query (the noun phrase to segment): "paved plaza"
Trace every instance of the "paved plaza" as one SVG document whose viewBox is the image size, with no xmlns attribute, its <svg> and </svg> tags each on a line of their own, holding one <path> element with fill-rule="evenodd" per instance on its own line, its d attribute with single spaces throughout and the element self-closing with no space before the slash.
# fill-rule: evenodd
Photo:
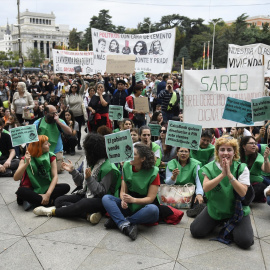
<svg viewBox="0 0 270 270">
<path fill-rule="evenodd" d="M 105 216 L 98 225 L 92 225 L 85 220 L 79 219 L 70 220 L 52 217 L 35 216 L 31 211 L 25 212 L 22 207 L 17 205 L 15 192 L 19 184 L 10 178 L 0 178 L 0 270 L 19 269 L 35 270 L 44 269 L 97 269 L 113 269 L 117 270 L 124 269 L 153 269 L 158 270 L 203 269 L 270 269 L 270 207 L 266 204 L 252 204 L 252 213 L 251 217 L 256 241 L 250 250 L 241 250 L 233 244 L 229 246 L 207 239 L 196 240 L 191 237 L 189 227 L 193 219 L 185 215 L 178 225 L 170 225 L 162 224 L 152 227 L 141 226 L 137 240 L 133 241 L 116 230 L 105 230 L 104 226 Z M 66 172 L 59 175 L 59 183 L 70 183 L 71 191 L 75 188 L 70 175 Z M 74 163 L 83 155 L 83 151 L 78 151 L 76 156 L 70 158 Z"/>
</svg>

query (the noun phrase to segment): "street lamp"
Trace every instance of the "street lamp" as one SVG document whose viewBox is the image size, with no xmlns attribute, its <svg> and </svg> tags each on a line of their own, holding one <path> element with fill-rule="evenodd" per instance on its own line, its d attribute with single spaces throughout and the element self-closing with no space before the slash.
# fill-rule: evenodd
<svg viewBox="0 0 270 270">
<path fill-rule="evenodd" d="M 218 22 L 219 22 L 220 18 L 218 19 L 212 20 L 213 26 L 214 24 L 213 37 L 212 52 L 211 67 L 212 70 L 214 68 L 213 64 L 214 54 L 214 46 L 215 32 L 215 27 Z"/>
<path fill-rule="evenodd" d="M 153 24 L 146 22 L 142 22 L 144 23 L 139 23 L 140 26 L 144 25 L 142 24 L 147 24 L 149 27 L 149 34 L 151 31 L 151 25 Z"/>
<path fill-rule="evenodd" d="M 21 31 L 20 18 L 20 0 L 17 0 L 18 12 L 18 25 L 13 25 L 16 27 L 18 27 L 18 34 L 19 38 L 18 36 L 19 50 L 19 62 L 20 70 L 20 74 L 22 74 L 22 63 L 23 65 L 22 57 L 21 42 L 21 33 L 20 29 Z"/>
</svg>

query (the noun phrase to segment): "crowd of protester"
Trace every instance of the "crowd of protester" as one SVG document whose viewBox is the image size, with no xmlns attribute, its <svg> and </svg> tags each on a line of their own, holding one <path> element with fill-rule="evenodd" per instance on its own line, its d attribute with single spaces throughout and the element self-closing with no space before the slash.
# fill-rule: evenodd
<svg viewBox="0 0 270 270">
<path fill-rule="evenodd" d="M 249 187 L 253 187 L 255 195 L 254 202 L 270 204 L 270 167 L 269 156 L 270 120 L 259 127 L 221 127 L 203 129 L 198 150 L 194 150 L 166 145 L 167 124 L 169 120 L 183 121 L 182 105 L 183 101 L 181 74 L 147 74 L 144 81 L 135 82 L 135 74 L 118 74 L 70 75 L 49 73 L 40 75 L 0 74 L 0 177 L 11 177 L 20 182 L 16 195 L 18 204 L 26 210 L 33 208 L 36 215 L 44 215 L 60 217 L 78 217 L 85 218 L 94 224 L 98 223 L 104 213 L 108 213 L 110 217 L 104 224 L 107 229 L 117 228 L 133 240 L 137 239 L 138 224 L 153 224 L 162 219 L 169 223 L 170 217 L 176 216 L 181 219 L 181 211 L 160 204 L 157 195 L 160 184 L 177 185 L 194 184 L 196 188 L 191 207 L 187 212 L 188 217 L 196 217 L 190 228 L 192 236 L 198 238 L 208 235 L 217 226 L 223 225 L 217 240 L 227 244 L 233 240 L 238 246 L 245 249 L 253 245 L 253 233 L 249 215 L 250 207 L 241 202 L 246 195 Z M 117 164 L 111 164 L 107 156 L 104 135 L 129 129 L 134 146 L 134 161 Z M 35 124 L 40 140 L 30 144 L 13 147 L 9 133 L 11 129 L 31 124 Z M 68 184 L 58 184 L 58 174 L 64 171 L 68 171 L 77 187 L 70 196 L 66 194 L 71 190 Z M 76 155 L 81 150 L 84 146 L 85 160 L 78 170 L 71 162 L 64 162 L 63 156 Z M 122 106 L 124 119 L 120 121 L 109 120 L 109 105 Z M 137 110 L 135 106 L 135 98 L 147 97 L 149 101 L 149 112 Z M 148 123 L 160 125 L 160 133 L 158 137 L 152 136 Z M 270 90 L 270 81 L 266 79 L 265 87 Z M 84 141 L 81 137 L 84 130 L 87 134 Z"/>
</svg>

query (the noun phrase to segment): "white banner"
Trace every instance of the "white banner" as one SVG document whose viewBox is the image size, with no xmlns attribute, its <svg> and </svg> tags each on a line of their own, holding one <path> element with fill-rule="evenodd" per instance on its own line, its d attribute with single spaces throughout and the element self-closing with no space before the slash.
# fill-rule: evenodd
<svg viewBox="0 0 270 270">
<path fill-rule="evenodd" d="M 52 49 L 53 55 L 53 61 L 54 73 L 58 73 L 73 74 L 76 72 L 80 72 L 82 74 L 92 74 L 90 75 L 97 73 L 97 72 L 94 68 L 94 55 L 93 51 L 71 51 Z"/>
<path fill-rule="evenodd" d="M 227 68 L 244 68 L 249 67 L 262 66 L 263 64 L 263 59 L 262 55 L 264 55 L 264 69 L 265 75 L 264 73 L 265 78 L 270 76 L 270 46 L 260 43 L 257 44 L 254 44 L 242 46 L 231 44 L 229 44 L 228 49 L 228 55 Z"/>
<path fill-rule="evenodd" d="M 129 55 L 136 55 L 135 66 L 135 71 L 137 72 L 142 71 L 152 73 L 170 73 L 172 68 L 175 42 L 175 28 L 147 34 L 124 34 L 112 33 L 92 28 L 92 40 L 95 62 L 95 67 L 103 74 L 106 70 L 106 56 L 110 54 Z"/>
<path fill-rule="evenodd" d="M 224 127 L 231 127 L 236 126 L 236 122 L 222 119 L 223 112 L 226 102 L 227 97 L 231 97 L 251 102 L 251 99 L 262 97 L 263 95 L 264 84 L 263 80 L 263 67 L 255 67 L 252 69 L 248 68 L 204 70 L 189 71 L 185 70 L 184 73 L 184 121 L 188 123 L 197 124 L 201 125 L 205 128 Z M 262 125 L 262 122 L 256 122 L 255 125 Z M 238 124 L 237 126 L 242 126 L 244 125 Z"/>
</svg>

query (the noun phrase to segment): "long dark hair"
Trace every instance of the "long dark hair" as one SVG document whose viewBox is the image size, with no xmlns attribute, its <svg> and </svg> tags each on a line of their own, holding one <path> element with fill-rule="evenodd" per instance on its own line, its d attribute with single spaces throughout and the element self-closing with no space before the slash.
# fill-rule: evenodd
<svg viewBox="0 0 270 270">
<path fill-rule="evenodd" d="M 159 115 L 160 114 L 162 114 L 161 111 L 155 111 L 152 116 L 151 121 L 158 121 L 157 118 Z"/>
<path fill-rule="evenodd" d="M 87 162 L 89 166 L 94 166 L 97 162 L 99 160 L 103 158 L 107 159 L 107 156 L 105 142 L 105 138 L 101 135 L 97 133 L 89 133 L 85 138 L 83 145 L 86 157 Z"/>
<path fill-rule="evenodd" d="M 74 115 L 72 111 L 68 109 L 63 112 L 66 113 L 68 112 L 71 116 L 71 120 L 73 124 L 72 123 L 72 127 L 74 130 L 75 120 Z M 64 120 L 67 125 L 69 126 L 69 122 L 68 124 L 66 118 L 64 115 Z"/>
<path fill-rule="evenodd" d="M 245 136 L 241 138 L 240 145 L 240 160 L 242 163 L 246 163 L 248 167 L 248 169 L 252 169 L 251 168 L 255 161 L 257 157 L 258 153 L 256 152 L 252 154 L 248 155 L 246 155 L 243 145 L 244 147 L 248 142 L 250 139 L 254 139 L 255 143 L 256 142 L 255 138 L 252 136 Z M 247 161 L 246 159 L 247 156 Z"/>
<path fill-rule="evenodd" d="M 76 92 L 78 95 L 80 87 L 79 86 L 77 83 L 73 83 L 70 85 L 69 94 L 70 96 L 72 93 L 72 86 L 75 85 L 76 85 L 77 89 L 76 87 Z"/>
<path fill-rule="evenodd" d="M 142 163 L 141 168 L 147 170 L 151 169 L 155 164 L 155 157 L 153 151 L 147 146 L 141 143 L 139 143 L 134 145 L 134 148 L 136 148 L 139 156 L 141 157 L 139 158 L 144 158 L 145 156 L 145 160 Z"/>
</svg>

